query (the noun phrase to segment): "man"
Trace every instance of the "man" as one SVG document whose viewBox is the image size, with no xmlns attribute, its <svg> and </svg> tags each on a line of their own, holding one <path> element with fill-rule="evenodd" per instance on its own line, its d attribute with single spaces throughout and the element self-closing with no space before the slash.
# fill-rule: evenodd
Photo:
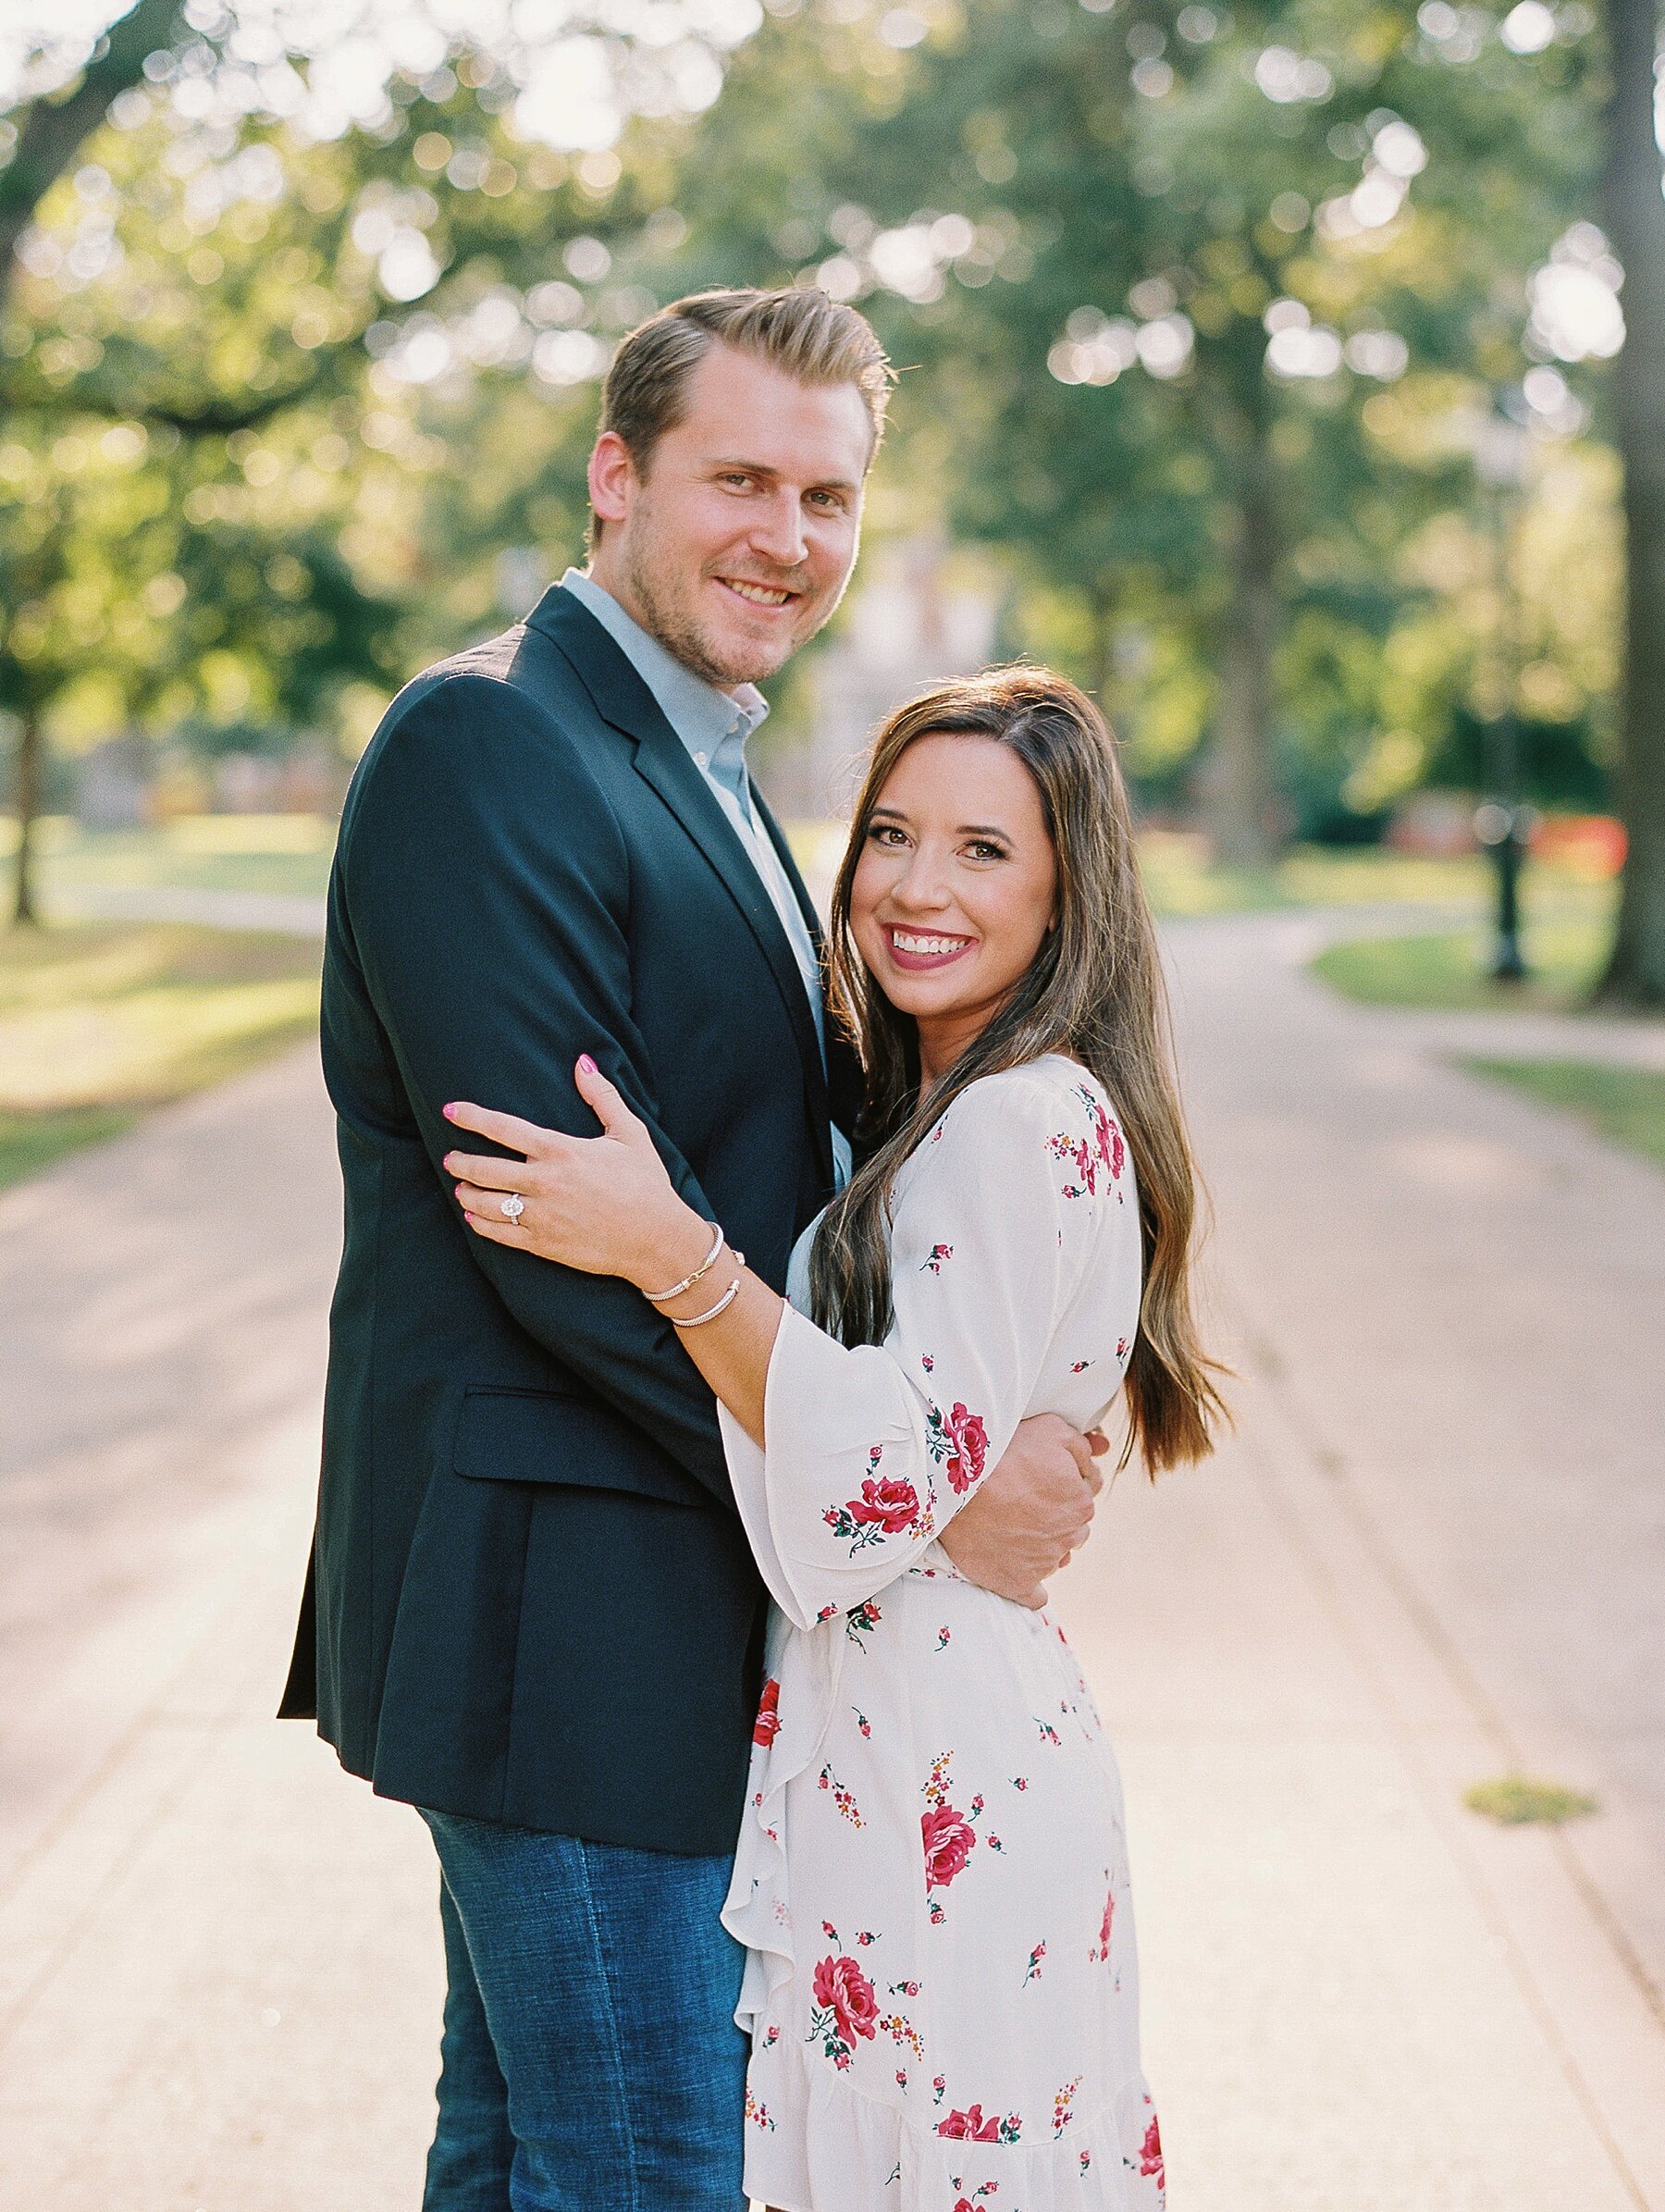
<svg viewBox="0 0 1665 2212">
<path fill-rule="evenodd" d="M 418 677 L 389 708 L 349 795 L 331 889 L 323 1044 L 346 1185 L 345 1246 L 334 1304 L 318 1528 L 285 1713 L 314 1715 L 348 1770 L 421 1810 L 438 1845 L 449 1988 L 426 2212 L 738 2212 L 745 2046 L 733 2020 L 742 1957 L 721 1925 L 758 1687 L 763 1596 L 732 1501 L 711 1398 L 665 1322 L 625 1284 L 565 1271 L 467 1234 L 443 1169 L 446 1101 L 475 1097 L 580 1134 L 595 1131 L 572 1075 L 588 1051 L 648 1123 L 680 1190 L 779 1287 L 794 1236 L 832 1193 L 858 1075 L 822 1011 L 813 913 L 781 833 L 746 778 L 744 744 L 766 711 L 755 688 L 830 618 L 856 560 L 864 482 L 882 429 L 889 368 L 864 318 L 815 291 L 706 293 L 668 307 L 624 340 L 608 377 L 591 471 L 592 565 L 549 591 L 524 624 Z M 1029 1427 L 945 1540 L 964 1573 L 1027 1599 L 1084 1532 L 1096 1481 L 1083 1440 L 1050 1420 Z"/>
</svg>

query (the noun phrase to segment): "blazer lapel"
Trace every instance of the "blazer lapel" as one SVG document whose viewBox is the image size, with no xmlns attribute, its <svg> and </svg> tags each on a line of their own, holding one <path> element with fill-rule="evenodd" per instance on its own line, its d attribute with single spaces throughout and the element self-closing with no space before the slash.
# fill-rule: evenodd
<svg viewBox="0 0 1665 2212">
<path fill-rule="evenodd" d="M 576 670 L 602 718 L 635 743 L 634 766 L 695 842 L 749 925 L 783 1001 L 805 1066 L 811 1121 L 823 1170 L 830 1179 L 832 1163 L 829 1103 L 820 1043 L 802 974 L 771 900 L 749 855 L 695 763 L 627 655 L 572 594 L 555 587 L 547 592 L 527 620 L 556 641 Z M 787 865 L 796 894 L 813 921 L 806 893 L 788 854 Z M 768 824 L 778 852 L 783 848 L 777 827 Z"/>
<path fill-rule="evenodd" d="M 792 886 L 815 948 L 821 986 L 822 1027 L 826 1041 L 825 1068 L 831 1118 L 846 1135 L 853 1138 L 865 1088 L 859 1060 L 846 1036 L 829 997 L 826 941 L 820 921 L 783 832 L 754 785 L 753 801 Z"/>
</svg>

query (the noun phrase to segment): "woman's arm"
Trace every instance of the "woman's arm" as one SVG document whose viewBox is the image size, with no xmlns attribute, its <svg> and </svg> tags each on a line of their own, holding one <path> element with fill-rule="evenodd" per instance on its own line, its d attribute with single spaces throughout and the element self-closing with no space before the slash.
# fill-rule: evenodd
<svg viewBox="0 0 1665 2212">
<path fill-rule="evenodd" d="M 603 1125 L 599 1139 L 576 1139 L 461 1101 L 444 1108 L 452 1124 L 524 1155 L 519 1161 L 450 1151 L 443 1161 L 472 1229 L 481 1237 L 594 1275 L 622 1277 L 646 1294 L 662 1292 L 694 1277 L 676 1297 L 651 1300 L 667 1319 L 684 1325 L 722 1305 L 711 1318 L 677 1333 L 710 1390 L 755 1442 L 763 1445 L 765 1381 L 785 1304 L 725 1242 L 713 1252 L 715 1227 L 676 1194 L 645 1126 L 586 1054 L 575 1066 L 575 1087 Z M 513 1221 L 502 1215 L 502 1201 L 519 1195 L 523 1207 Z"/>
<path fill-rule="evenodd" d="M 475 1232 L 502 1242 L 512 1239 L 581 1271 L 612 1273 L 660 1294 L 729 1417 L 724 1430 L 734 1492 L 759 1564 L 780 1604 L 800 1625 L 867 1600 L 909 1565 L 980 1489 L 1023 1420 L 1062 1299 L 1086 1262 L 1095 1203 L 1069 1204 L 1059 1187 L 1058 1148 L 1078 1139 L 1059 1132 L 1059 1099 L 1028 1084 L 967 1095 L 932 1142 L 896 1221 L 894 1342 L 846 1350 L 751 1278 L 706 1221 L 672 1193 L 649 1141 L 610 1086 L 580 1064 L 578 1086 L 605 1127 L 602 1138 L 574 1141 L 466 1106 L 455 1119 L 527 1155 L 524 1163 L 447 1155 Z M 1077 1477 L 1077 1534 L 1091 1512 L 1091 1481 Z M 517 1227 L 500 1216 L 505 1191 L 524 1201 Z"/>
</svg>

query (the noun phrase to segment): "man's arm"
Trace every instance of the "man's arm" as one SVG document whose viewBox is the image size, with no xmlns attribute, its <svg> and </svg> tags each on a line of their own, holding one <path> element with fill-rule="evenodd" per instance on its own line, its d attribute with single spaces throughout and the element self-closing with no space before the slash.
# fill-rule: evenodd
<svg viewBox="0 0 1665 2212">
<path fill-rule="evenodd" d="M 512 688 L 483 678 L 449 677 L 412 703 L 370 765 L 343 834 L 340 884 L 344 920 L 438 1180 L 450 1186 L 439 1162 L 456 1138 L 441 1109 L 453 1098 L 481 1099 L 573 1134 L 593 1134 L 596 1120 L 573 1086 L 576 1057 L 589 1051 L 645 1119 L 677 1190 L 698 1213 L 713 1215 L 690 1169 L 660 1131 L 648 1053 L 632 1019 L 628 859 L 620 829 L 598 786 L 551 722 Z M 625 1282 L 586 1276 L 469 1235 L 459 1217 L 458 1233 L 518 1324 L 571 1371 L 661 1445 L 727 1505 L 734 1502 L 710 1394 L 664 1320 Z"/>
<path fill-rule="evenodd" d="M 945 1527 L 939 1539 L 961 1575 L 989 1590 L 1034 1609 L 1046 1602 L 1045 1583 L 1086 1539 L 1104 1477 L 1094 1459 L 1108 1450 L 1107 1439 L 1096 1431 L 1085 1437 L 1055 1415 L 1040 1415 L 1021 1423 L 1002 1460 Z"/>
</svg>

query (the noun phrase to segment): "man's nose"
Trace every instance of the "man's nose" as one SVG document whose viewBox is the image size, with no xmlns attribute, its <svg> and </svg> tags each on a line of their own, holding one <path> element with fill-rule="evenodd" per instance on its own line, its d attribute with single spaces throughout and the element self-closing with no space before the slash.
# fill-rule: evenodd
<svg viewBox="0 0 1665 2212">
<path fill-rule="evenodd" d="M 758 555 L 779 567 L 789 569 L 802 565 L 808 554 L 801 505 L 796 493 L 784 487 L 754 516 L 749 540 Z"/>
</svg>

